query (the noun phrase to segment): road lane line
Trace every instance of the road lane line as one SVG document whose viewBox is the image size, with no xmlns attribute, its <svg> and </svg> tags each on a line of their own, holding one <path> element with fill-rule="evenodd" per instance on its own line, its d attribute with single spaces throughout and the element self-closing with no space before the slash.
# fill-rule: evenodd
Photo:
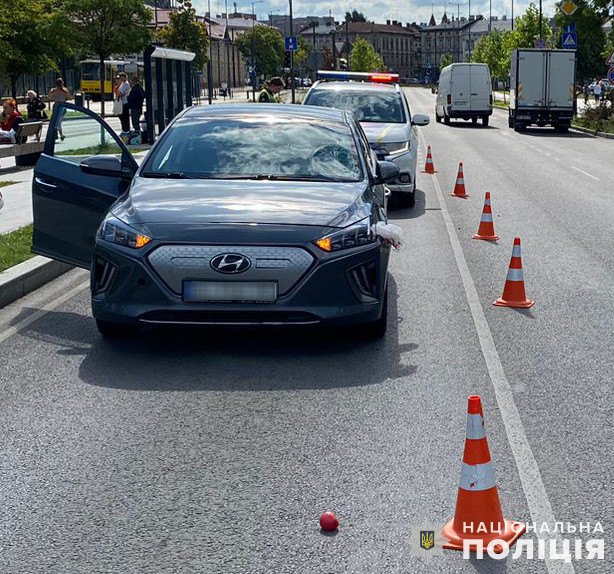
<svg viewBox="0 0 614 574">
<path fill-rule="evenodd" d="M 584 175 L 597 181 L 600 181 L 600 179 L 578 168 L 574 166 L 571 166 L 571 168 Z"/>
<path fill-rule="evenodd" d="M 78 294 L 89 286 L 89 279 L 88 279 L 41 308 L 24 319 L 0 333 L 0 344 L 6 340 L 42 317 Z"/>
<path fill-rule="evenodd" d="M 538 465 L 528 441 L 520 415 L 516 405 L 511 387 L 507 378 L 473 280 L 451 217 L 447 210 L 443 194 L 436 174 L 432 176 L 434 186 L 456 262 L 463 284 L 470 310 L 478 335 L 482 352 L 495 393 L 497 404 L 500 411 L 512 453 L 514 457 L 533 523 L 537 523 L 539 528 L 545 522 L 553 529 L 556 520 L 541 475 Z M 549 574 L 576 574 L 572 564 L 545 558 Z M 561 548 L 561 536 L 557 534 L 557 547 Z M 425 145 L 424 135 L 420 134 L 420 141 Z"/>
</svg>

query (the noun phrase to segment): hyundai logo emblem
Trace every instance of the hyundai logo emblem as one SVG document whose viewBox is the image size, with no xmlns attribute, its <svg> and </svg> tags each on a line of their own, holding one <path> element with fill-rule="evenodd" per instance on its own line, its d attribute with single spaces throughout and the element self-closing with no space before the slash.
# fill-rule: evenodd
<svg viewBox="0 0 614 574">
<path fill-rule="evenodd" d="M 211 259 L 210 265 L 215 271 L 226 274 L 236 274 L 245 272 L 251 267 L 251 263 L 250 259 L 240 254 L 227 253 L 218 255 Z"/>
</svg>

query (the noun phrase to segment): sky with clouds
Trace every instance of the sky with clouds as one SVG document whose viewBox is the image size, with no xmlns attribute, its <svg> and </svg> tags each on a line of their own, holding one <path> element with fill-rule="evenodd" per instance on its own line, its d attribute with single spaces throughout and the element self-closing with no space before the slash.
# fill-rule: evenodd
<svg viewBox="0 0 614 574">
<path fill-rule="evenodd" d="M 346 11 L 355 9 L 364 13 L 368 20 L 383 23 L 387 20 L 399 20 L 404 22 L 428 22 L 432 11 L 439 22 L 445 10 L 450 15 L 458 13 L 457 3 L 447 3 L 443 0 L 434 1 L 428 0 L 349 0 L 336 2 L 315 0 L 293 0 L 293 12 L 295 17 L 308 16 L 323 16 L 331 13 L 338 20 L 342 20 Z M 284 14 L 289 13 L 289 0 L 265 0 L 253 6 L 260 20 L 266 19 L 269 13 Z M 225 0 L 193 0 L 193 4 L 199 12 L 207 12 L 207 2 L 210 1 L 212 13 L 220 14 L 225 11 Z M 506 15 L 510 18 L 511 12 L 512 0 L 492 0 L 492 14 L 499 16 Z M 482 14 L 488 18 L 490 7 L 489 0 L 473 0 L 471 4 L 471 14 Z M 525 0 L 514 0 L 514 16 L 522 15 L 529 2 Z M 237 0 L 237 11 L 251 14 L 252 8 L 251 1 Z M 543 11 L 545 15 L 554 15 L 554 0 L 543 0 Z M 469 6 L 466 1 L 460 5 L 460 16 L 467 16 Z M 228 1 L 229 12 L 233 12 L 233 2 Z"/>
</svg>

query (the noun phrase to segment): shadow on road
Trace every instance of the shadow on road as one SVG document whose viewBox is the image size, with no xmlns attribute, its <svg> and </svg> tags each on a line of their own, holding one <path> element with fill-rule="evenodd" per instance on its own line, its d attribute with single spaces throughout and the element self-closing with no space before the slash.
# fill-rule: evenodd
<svg viewBox="0 0 614 574">
<path fill-rule="evenodd" d="M 415 191 L 415 205 L 411 208 L 403 208 L 396 206 L 393 202 L 388 209 L 388 217 L 390 221 L 412 219 L 414 219 L 424 215 L 426 206 L 426 197 L 424 192 L 417 188 Z"/>
<path fill-rule="evenodd" d="M 487 127 L 483 126 L 481 122 L 474 123 L 469 121 L 464 121 L 453 121 L 445 127 L 453 127 L 463 129 L 468 129 L 491 130 L 495 130 L 502 129 L 490 123 Z"/>
<path fill-rule="evenodd" d="M 544 128 L 535 127 L 533 128 L 528 128 L 521 132 L 515 132 L 519 135 L 523 135 L 535 137 L 559 138 L 574 139 L 594 139 L 595 136 L 581 132 L 570 131 L 566 133 L 556 133 L 553 128 L 544 127 Z"/>
<path fill-rule="evenodd" d="M 159 329 L 134 339 L 111 341 L 104 340 L 98 333 L 91 317 L 73 313 L 52 312 L 21 333 L 29 337 L 54 343 L 59 346 L 58 355 L 85 355 L 79 367 L 79 378 L 87 384 L 116 389 L 158 391 L 186 391 L 203 390 L 226 391 L 252 391 L 298 389 L 320 389 L 370 385 L 410 375 L 416 371 L 416 366 L 401 361 L 402 354 L 417 349 L 417 344 L 398 345 L 397 287 L 392 275 L 389 280 L 389 323 L 387 337 L 378 341 L 361 340 L 349 330 L 323 329 L 305 331 L 279 330 L 227 330 L 194 328 L 184 329 Z"/>
</svg>

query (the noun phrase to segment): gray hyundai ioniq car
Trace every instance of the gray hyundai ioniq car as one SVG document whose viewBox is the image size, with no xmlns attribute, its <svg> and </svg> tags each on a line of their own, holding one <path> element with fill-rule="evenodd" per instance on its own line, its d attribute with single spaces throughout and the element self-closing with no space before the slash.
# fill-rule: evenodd
<svg viewBox="0 0 614 574">
<path fill-rule="evenodd" d="M 139 166 L 113 130 L 99 116 L 72 104 L 62 104 L 62 113 L 54 114 L 49 134 L 61 126 L 66 138 L 57 141 L 50 135 L 34 172 L 33 191 L 34 228 L 33 250 L 37 253 L 91 270 L 92 311 L 103 336 L 123 335 L 144 324 L 235 325 L 356 325 L 371 336 L 382 336 L 386 330 L 388 246 L 374 231 L 375 224 L 386 220 L 386 182 L 398 178 L 398 168 L 389 162 L 377 161 L 361 128 L 349 112 L 312 107 L 284 105 L 222 105 L 187 108 L 168 126 Z"/>
</svg>

